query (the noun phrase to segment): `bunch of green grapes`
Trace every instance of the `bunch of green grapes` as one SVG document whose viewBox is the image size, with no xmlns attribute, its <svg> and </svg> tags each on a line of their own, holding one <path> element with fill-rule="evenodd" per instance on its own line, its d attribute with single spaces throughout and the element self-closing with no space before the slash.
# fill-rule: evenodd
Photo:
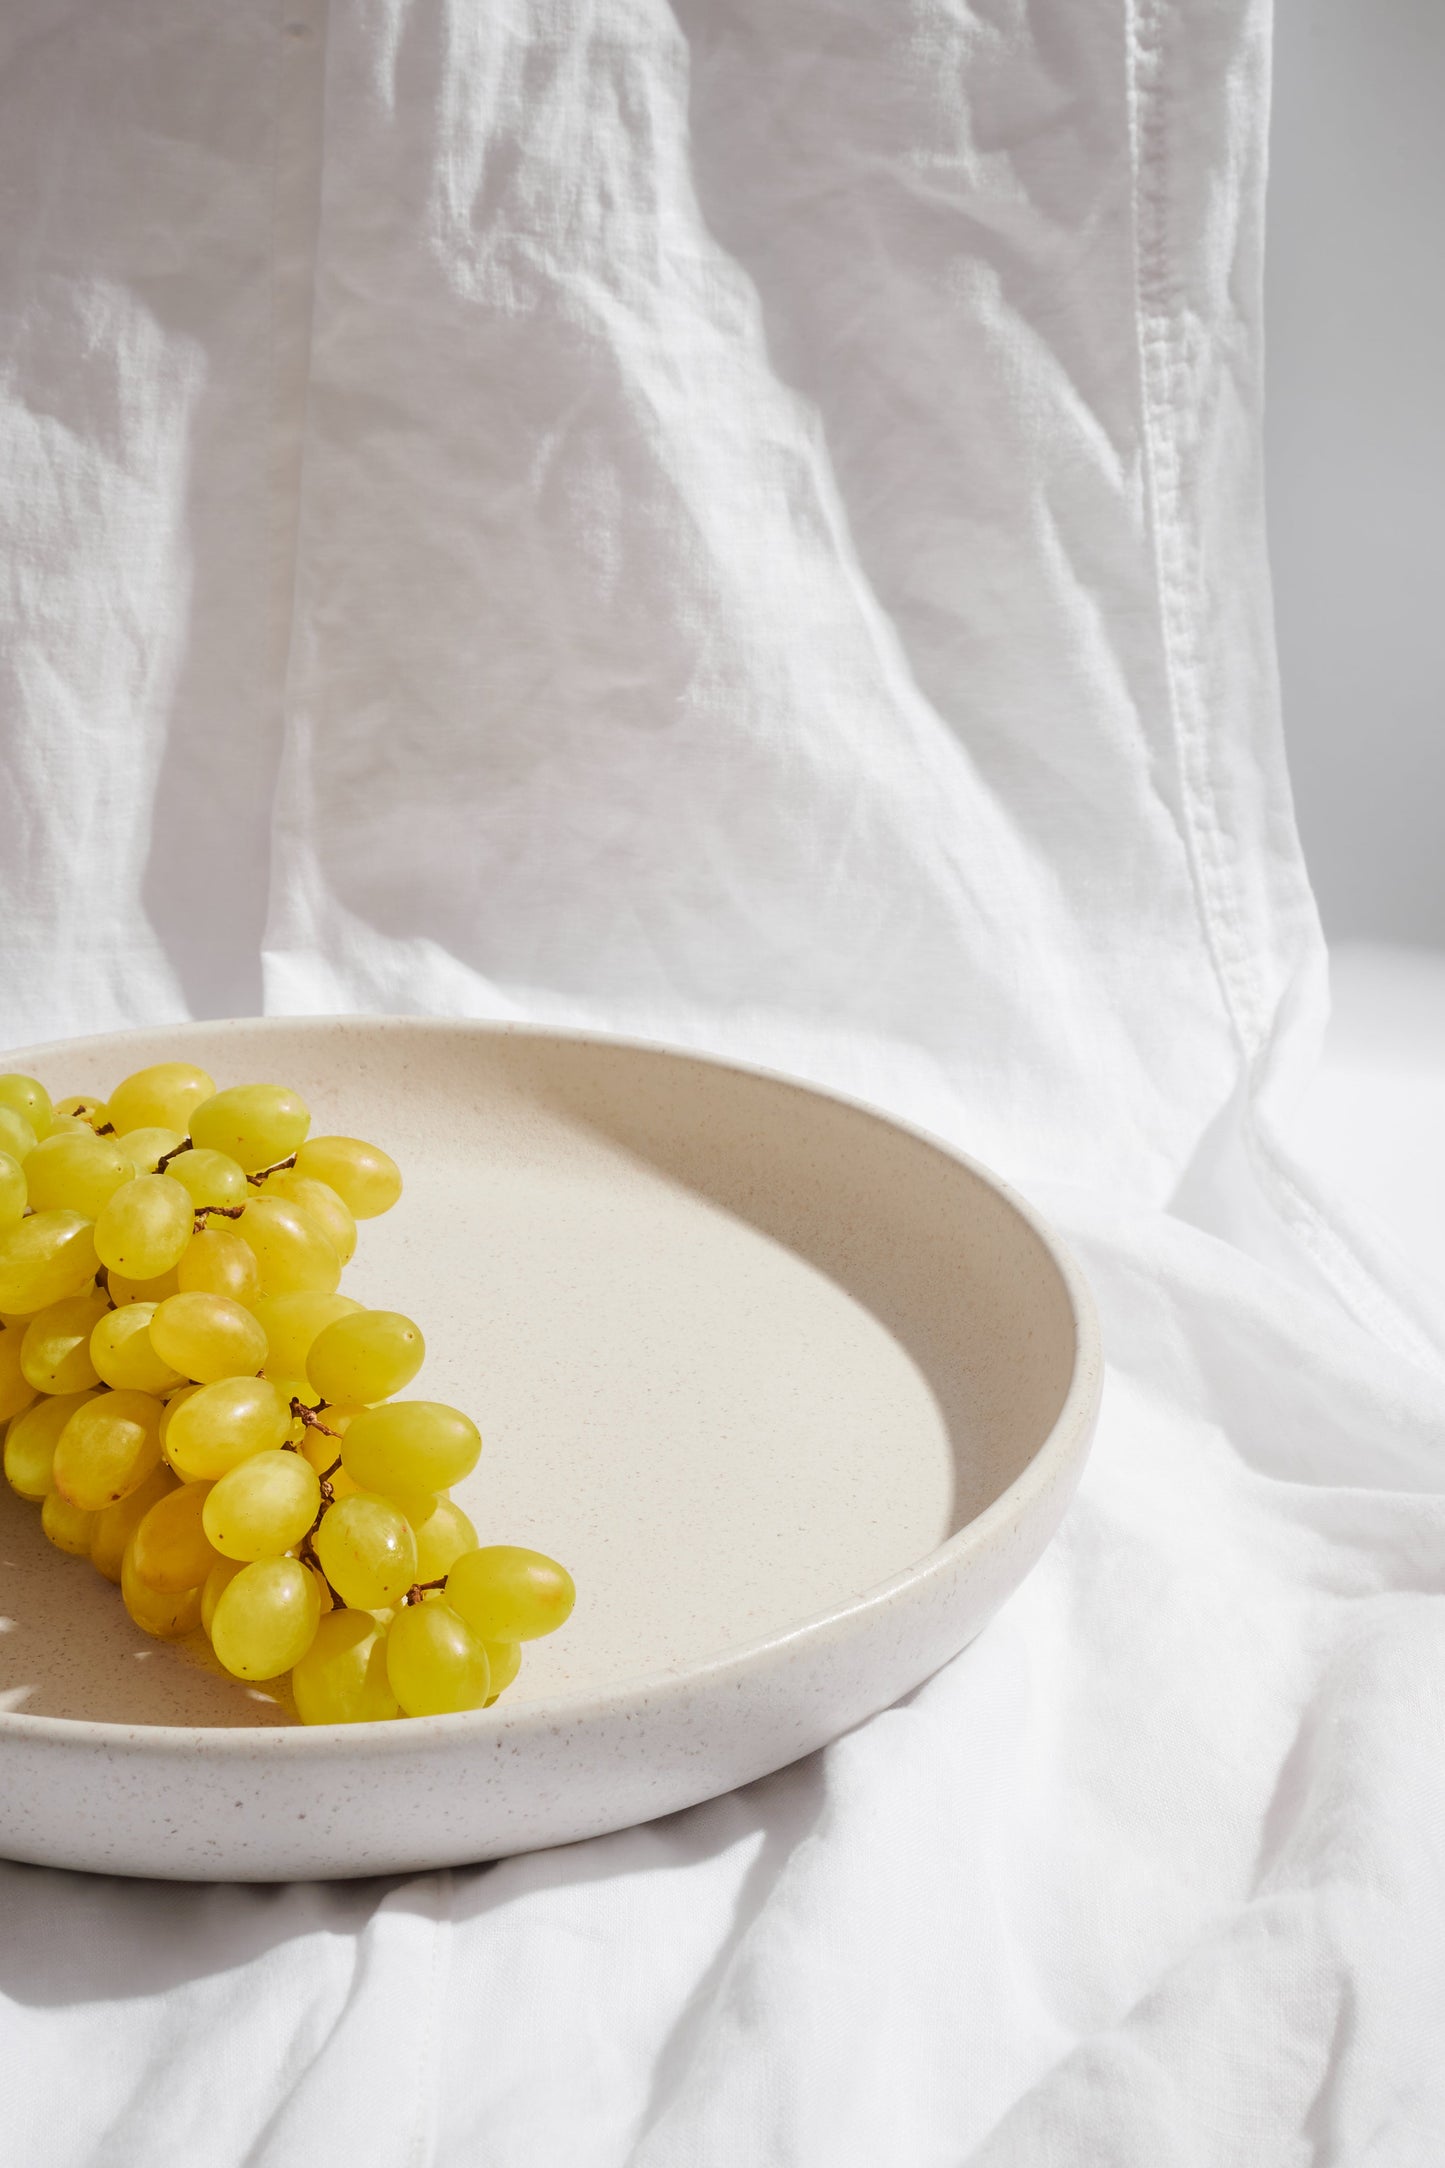
<svg viewBox="0 0 1445 2168">
<path fill-rule="evenodd" d="M 128 1076 L 105 1102 L 83 1095 L 52 1102 L 34 1078 L 0 1075 L 0 1407 L 6 1476 L 18 1495 L 39 1504 L 46 1537 L 117 1584 L 132 1620 L 161 1639 L 203 1632 L 221 1665 L 243 1680 L 290 1678 L 297 1714 L 311 1724 L 451 1713 L 489 1705 L 518 1675 L 521 1643 L 562 1625 L 575 1597 L 566 1568 L 530 1549 L 485 1545 L 450 1491 L 477 1464 L 482 1438 L 465 1413 L 435 1401 L 394 1398 L 414 1380 L 425 1355 L 421 1330 L 400 1313 L 365 1308 L 338 1290 L 362 1220 L 391 1208 L 403 1187 L 397 1165 L 378 1147 L 346 1136 L 311 1137 L 309 1111 L 293 1091 L 263 1083 L 218 1090 L 203 1069 L 173 1061 Z"/>
</svg>

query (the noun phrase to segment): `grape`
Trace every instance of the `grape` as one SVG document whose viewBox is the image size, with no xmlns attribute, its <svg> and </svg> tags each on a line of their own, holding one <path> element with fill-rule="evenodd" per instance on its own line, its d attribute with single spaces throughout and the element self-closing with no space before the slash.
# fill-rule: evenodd
<svg viewBox="0 0 1445 2168">
<path fill-rule="evenodd" d="M 6 1228 L 18 1222 L 25 1212 L 28 1201 L 28 1187 L 23 1167 L 17 1159 L 7 1150 L 0 1149 L 0 1228 Z"/>
<path fill-rule="evenodd" d="M 133 1539 L 133 1565 L 136 1575 L 151 1588 L 174 1593 L 201 1586 L 220 1559 L 204 1531 L 203 1514 L 211 1486 L 199 1482 L 182 1485 L 155 1502 L 136 1528 Z"/>
<path fill-rule="evenodd" d="M 307 1376 L 326 1401 L 371 1403 L 389 1398 L 410 1383 L 423 1363 L 424 1342 L 418 1327 L 399 1313 L 362 1309 L 332 1322 L 315 1338 L 307 1359 Z"/>
<path fill-rule="evenodd" d="M 356 1494 L 358 1487 L 342 1467 L 336 1465 L 339 1459 L 340 1438 L 353 1416 L 362 1410 L 347 1403 L 327 1407 L 323 1427 L 297 1424 L 299 1450 L 321 1476 L 326 1476 L 330 1482 L 334 1500 Z"/>
<path fill-rule="evenodd" d="M 308 1352 L 318 1333 L 337 1318 L 361 1309 L 355 1299 L 336 1293 L 303 1292 L 262 1297 L 255 1305 L 255 1314 L 268 1334 L 268 1362 L 279 1376 L 294 1378 L 304 1385 Z"/>
<path fill-rule="evenodd" d="M 215 1082 L 204 1070 L 184 1062 L 166 1062 L 149 1066 L 127 1077 L 110 1095 L 108 1118 L 120 1134 L 145 1126 L 159 1126 L 186 1133 L 195 1107 L 215 1093 Z"/>
<path fill-rule="evenodd" d="M 297 1148 L 295 1173 L 322 1181 L 336 1191 L 356 1220 L 376 1216 L 393 1207 L 402 1193 L 402 1176 L 395 1162 L 379 1148 L 361 1140 L 340 1136 L 311 1137 Z"/>
<path fill-rule="evenodd" d="M 434 1601 L 404 1606 L 394 1617 L 387 1631 L 386 1658 L 389 1683 L 404 1714 L 415 1717 L 451 1713 L 481 1707 L 490 1692 L 489 1664 L 485 1647 L 443 1597 Z"/>
<path fill-rule="evenodd" d="M 121 1568 L 121 1591 L 126 1609 L 135 1624 L 157 1638 L 178 1638 L 194 1629 L 200 1620 L 201 1593 L 198 1588 L 180 1592 L 162 1592 L 149 1587 L 134 1570 L 134 1536 L 124 1551 Z"/>
<path fill-rule="evenodd" d="M 367 1611 L 337 1610 L 322 1618 L 310 1648 L 293 1669 L 291 1683 L 299 1716 L 308 1725 L 388 1720 L 400 1713 L 387 1673 L 385 1631 Z"/>
<path fill-rule="evenodd" d="M 245 1569 L 245 1562 L 218 1557 L 207 1577 L 202 1589 L 201 1625 L 208 1638 L 212 1635 L 215 1610 L 221 1594 L 234 1578 Z"/>
<path fill-rule="evenodd" d="M 254 1251 L 229 1225 L 207 1225 L 194 1234 L 177 1267 L 178 1291 L 220 1294 L 248 1308 L 260 1298 L 260 1275 Z"/>
<path fill-rule="evenodd" d="M 125 1498 L 95 1515 L 90 1544 L 90 1558 L 97 1571 L 117 1585 L 121 1583 L 124 1554 L 134 1533 L 150 1509 L 161 1499 L 177 1491 L 177 1481 L 170 1468 L 162 1464 Z"/>
<path fill-rule="evenodd" d="M 436 1500 L 431 1514 L 412 1524 L 415 1531 L 417 1551 L 416 1580 L 424 1583 L 447 1575 L 456 1559 L 465 1552 L 477 1548 L 478 1539 L 474 1526 L 462 1508 L 449 1499 L 442 1496 Z"/>
<path fill-rule="evenodd" d="M 225 1296 L 199 1292 L 178 1292 L 159 1305 L 148 1327 L 155 1351 L 182 1374 L 203 1384 L 257 1373 L 266 1360 L 267 1344 L 264 1329 L 250 1311 Z"/>
<path fill-rule="evenodd" d="M 39 1389 L 26 1375 L 23 1360 L 24 1340 L 29 1323 L 0 1329 L 0 1422 L 5 1422 L 18 1415 L 30 1405 Z"/>
<path fill-rule="evenodd" d="M 66 1097 L 55 1103 L 52 1119 L 52 1131 L 55 1122 L 62 1118 L 80 1120 L 94 1131 L 110 1120 L 105 1102 L 91 1095 L 80 1094 Z"/>
<path fill-rule="evenodd" d="M 21 1362 L 26 1379 L 39 1391 L 49 1394 L 68 1394 L 86 1390 L 100 1381 L 90 1355 L 90 1342 L 96 1323 L 109 1312 L 105 1297 L 93 1289 L 88 1293 L 69 1297 L 38 1312 L 26 1328 L 22 1344 Z"/>
<path fill-rule="evenodd" d="M 574 1583 L 565 1568 L 543 1554 L 516 1546 L 491 1546 L 466 1552 L 451 1565 L 447 1583 L 447 1599 L 483 1642 L 525 1641 L 545 1635 L 560 1627 L 571 1613 L 575 1599 Z"/>
<path fill-rule="evenodd" d="M 561 1624 L 573 1602 L 571 1577 L 539 1553 L 478 1545 L 475 1527 L 446 1491 L 477 1463 L 482 1438 L 467 1415 L 436 1402 L 391 1399 L 412 1384 L 425 1356 L 421 1330 L 401 1313 L 365 1309 L 336 1290 L 357 1243 L 356 1221 L 388 1209 L 402 1193 L 399 1169 L 380 1149 L 354 1137 L 309 1137 L 305 1104 L 278 1084 L 221 1089 L 193 1064 L 155 1063 L 122 1081 L 106 1101 L 78 1094 L 52 1105 L 34 1079 L 0 1077 L 0 1407 L 6 1476 L 19 1494 L 40 1504 L 43 1533 L 120 1585 L 127 1612 L 150 1634 L 172 1639 L 202 1625 L 221 1663 L 242 1679 L 289 1672 L 303 1722 L 339 1723 L 436 1714 L 488 1705 L 518 1674 L 521 1641 Z"/>
<path fill-rule="evenodd" d="M 485 1644 L 489 1661 L 490 1689 L 486 1706 L 490 1706 L 514 1680 L 519 1672 L 521 1660 L 521 1648 L 518 1642 L 490 1642 Z"/>
<path fill-rule="evenodd" d="M 325 1576 L 345 1604 L 354 1608 L 371 1610 L 395 1604 L 416 1579 L 417 1547 L 412 1528 L 398 1509 L 383 1498 L 358 1491 L 331 1506 L 323 1516 L 314 1543 Z"/>
<path fill-rule="evenodd" d="M 264 1295 L 273 1296 L 295 1292 L 334 1292 L 341 1276 L 341 1261 L 332 1243 L 315 1221 L 302 1208 L 282 1198 L 262 1197 L 249 1204 L 237 1227 L 256 1255 Z"/>
<path fill-rule="evenodd" d="M 321 1613 L 321 1592 L 316 1578 L 301 1561 L 284 1557 L 268 1557 L 244 1566 L 219 1593 L 212 1612 L 211 1638 L 216 1657 L 237 1677 L 266 1680 L 289 1670 L 302 1660 L 315 1638 Z"/>
<path fill-rule="evenodd" d="M 100 1379 L 108 1386 L 159 1395 L 182 1383 L 182 1376 L 156 1353 L 150 1339 L 148 1327 L 157 1305 L 138 1301 L 114 1310 L 102 1311 L 91 1333 L 90 1358 Z"/>
<path fill-rule="evenodd" d="M 98 1516 L 72 1504 L 57 1491 L 49 1491 L 42 1502 L 41 1519 L 43 1531 L 50 1542 L 61 1551 L 73 1556 L 89 1558 L 93 1528 Z"/>
<path fill-rule="evenodd" d="M 129 1164 L 134 1175 L 154 1174 L 158 1171 L 159 1162 L 184 1144 L 184 1136 L 174 1129 L 162 1127 L 148 1127 L 127 1132 L 117 1137 L 118 1147 Z"/>
<path fill-rule="evenodd" d="M 343 1441 L 342 1456 L 345 1467 L 361 1488 L 392 1497 L 400 1492 L 436 1492 L 463 1478 L 475 1465 L 481 1451 L 481 1435 L 467 1416 L 444 1404 L 425 1401 L 403 1401 L 366 1409 L 351 1422 Z"/>
<path fill-rule="evenodd" d="M 177 1270 L 173 1267 L 166 1273 L 148 1278 L 134 1278 L 112 1271 L 108 1275 L 108 1287 L 112 1299 L 117 1305 L 124 1306 L 136 1302 L 147 1302 L 154 1307 L 178 1290 Z"/>
<path fill-rule="evenodd" d="M 203 1515 L 205 1533 L 217 1551 L 227 1557 L 249 1561 L 272 1557 L 288 1550 L 308 1533 L 321 1504 L 317 1472 L 298 1453 L 284 1450 L 267 1450 L 247 1458 L 218 1479 L 206 1500 Z"/>
<path fill-rule="evenodd" d="M 0 1148 L 17 1161 L 23 1163 L 35 1148 L 37 1140 L 34 1130 L 23 1117 L 7 1106 L 0 1106 Z"/>
<path fill-rule="evenodd" d="M 269 1380 L 252 1377 L 233 1377 L 191 1389 L 168 1404 L 161 1431 L 165 1457 L 185 1481 L 216 1480 L 258 1453 L 273 1452 L 283 1445 L 289 1426 L 289 1412 Z"/>
<path fill-rule="evenodd" d="M 112 1139 L 97 1137 L 84 1125 L 77 1131 L 53 1133 L 36 1146 L 25 1163 L 24 1176 L 31 1206 L 37 1210 L 70 1209 L 93 1221 L 116 1190 L 134 1177 L 130 1163 Z"/>
<path fill-rule="evenodd" d="M 188 1192 L 168 1175 L 140 1174 L 119 1188 L 103 1206 L 95 1222 L 94 1247 L 107 1268 L 131 1279 L 151 1279 L 176 1267 L 192 1235 L 193 1209 Z"/>
<path fill-rule="evenodd" d="M 169 1163 L 166 1172 L 186 1188 L 196 1207 L 226 1207 L 245 1204 L 250 1194 L 244 1172 L 236 1161 L 225 1154 L 211 1150 L 193 1149 L 181 1153 Z"/>
<path fill-rule="evenodd" d="M 16 1073 L 0 1074 L 0 1107 L 9 1110 L 27 1123 L 37 1137 L 46 1135 L 52 1116 L 52 1106 L 44 1086 L 33 1078 Z"/>
<path fill-rule="evenodd" d="M 263 1193 L 269 1198 L 282 1200 L 300 1207 L 321 1229 L 335 1249 L 343 1266 L 352 1260 L 357 1244 L 356 1221 L 340 1197 L 329 1185 L 289 1170 L 283 1170 L 267 1177 Z"/>
<path fill-rule="evenodd" d="M 57 1441 L 75 1410 L 100 1397 L 95 1391 L 46 1398 L 15 1416 L 8 1426 L 4 1447 L 4 1472 L 12 1488 L 20 1496 L 37 1503 L 54 1487 L 53 1462 Z"/>
<path fill-rule="evenodd" d="M 221 1090 L 197 1106 L 191 1114 L 190 1135 L 195 1146 L 222 1151 L 236 1160 L 249 1175 L 292 1154 L 305 1138 L 311 1117 L 300 1097 L 278 1085 L 256 1084 Z"/>
<path fill-rule="evenodd" d="M 0 1311 L 31 1315 L 57 1301 L 80 1292 L 93 1278 L 98 1264 L 91 1223 L 72 1211 L 37 1212 L 0 1232 Z"/>
<path fill-rule="evenodd" d="M 77 1408 L 68 1420 L 56 1444 L 53 1465 L 54 1486 L 74 1504 L 96 1512 L 134 1491 L 160 1462 L 159 1422 L 162 1404 L 151 1396 L 131 1390 L 98 1394 Z"/>
</svg>

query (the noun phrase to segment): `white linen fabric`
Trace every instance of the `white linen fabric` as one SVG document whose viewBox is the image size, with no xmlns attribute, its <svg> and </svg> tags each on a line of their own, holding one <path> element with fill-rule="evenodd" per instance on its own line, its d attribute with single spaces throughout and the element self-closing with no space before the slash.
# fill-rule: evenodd
<svg viewBox="0 0 1445 2168">
<path fill-rule="evenodd" d="M 1442 1345 L 1432 1316 L 1290 1157 L 1286 1133 L 1324 1018 L 1324 953 L 1294 834 L 1277 720 L 1259 482 L 1259 274 L 1269 37 L 1262 0 L 584 0 L 308 0 L 240 8 L 214 0 L 15 0 L 0 22 L 0 156 L 11 213 L 1 273 L 4 1035 L 9 1044 L 173 1015 L 371 1009 L 588 1023 L 760 1060 L 867 1097 L 969 1148 L 1023 1186 L 1073 1237 L 1100 1298 L 1112 1367 L 1097 1452 L 1060 1540 L 978 1643 L 904 1703 L 799 1767 L 670 1821 L 552 1854 L 394 1883 L 273 1890 L 144 1886 L 0 1866 L 0 2162 L 73 2168 L 316 2161 L 808 2168 L 1434 2162 L 1444 2121 L 1440 1664 L 1445 1656 Z"/>
</svg>

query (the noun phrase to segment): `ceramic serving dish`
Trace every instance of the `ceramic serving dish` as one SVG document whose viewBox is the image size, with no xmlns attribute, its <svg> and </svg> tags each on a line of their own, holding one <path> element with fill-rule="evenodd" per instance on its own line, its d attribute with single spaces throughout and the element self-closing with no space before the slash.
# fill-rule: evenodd
<svg viewBox="0 0 1445 2168">
<path fill-rule="evenodd" d="M 158 1644 L 131 1626 L 110 1583 L 46 1545 L 35 1509 L 0 1490 L 0 1852 L 16 1859 L 143 1876 L 259 1880 L 375 1874 L 469 1861 L 581 1838 L 679 1809 L 788 1764 L 890 1703 L 963 1647 L 1034 1563 L 1056 1528 L 1080 1472 L 1095 1421 L 1102 1367 L 1092 1305 L 1076 1267 L 1028 1208 L 980 1166 L 859 1106 L 760 1072 L 626 1042 L 481 1024 L 329 1018 L 230 1022 L 117 1035 L 6 1056 L 57 1092 L 105 1088 L 148 1061 L 181 1055 L 227 1082 L 281 1080 L 308 1099 L 315 1130 L 373 1137 L 403 1165 L 407 1193 L 391 1214 L 365 1223 L 345 1290 L 418 1319 L 430 1352 L 412 1392 L 464 1406 L 487 1441 L 479 1468 L 457 1492 L 483 1537 L 543 1548 L 570 1565 L 580 1596 L 565 1630 L 528 1648 L 520 1680 L 491 1711 L 382 1725 L 305 1729 L 291 1722 L 273 1694 L 219 1674 L 203 1646 Z"/>
</svg>

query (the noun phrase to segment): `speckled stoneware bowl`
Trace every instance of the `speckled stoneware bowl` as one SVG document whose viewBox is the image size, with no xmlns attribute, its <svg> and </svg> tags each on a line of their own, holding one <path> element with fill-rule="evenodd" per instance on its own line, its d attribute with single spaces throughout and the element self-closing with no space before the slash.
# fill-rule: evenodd
<svg viewBox="0 0 1445 2168">
<path fill-rule="evenodd" d="M 1028 1210 L 980 1167 L 858 1106 L 752 1071 L 621 1042 L 482 1025 L 351 1019 L 214 1024 L 116 1036 L 6 1056 L 59 1092 L 105 1089 L 145 1062 L 181 1055 L 227 1082 L 282 1080 L 308 1099 L 315 1130 L 373 1137 L 403 1165 L 407 1192 L 394 1212 L 365 1224 L 345 1290 L 417 1317 L 429 1346 L 414 1392 L 463 1405 L 481 1424 L 487 1449 L 459 1495 L 485 1540 L 533 1544 L 569 1563 L 580 1595 L 565 1630 L 527 1649 L 520 1680 L 491 1711 L 411 1722 L 304 1729 L 273 1694 L 221 1675 L 203 1643 L 159 1644 L 132 1627 L 111 1584 L 45 1543 L 36 1511 L 0 1485 L 0 1852 L 24 1860 L 144 1876 L 262 1880 L 371 1874 L 469 1861 L 581 1838 L 676 1810 L 781 1767 L 886 1706 L 964 1646 L 1029 1569 L 1055 1530 L 1080 1472 L 1095 1421 L 1102 1369 L 1093 1309 L 1077 1269 Z"/>
</svg>

